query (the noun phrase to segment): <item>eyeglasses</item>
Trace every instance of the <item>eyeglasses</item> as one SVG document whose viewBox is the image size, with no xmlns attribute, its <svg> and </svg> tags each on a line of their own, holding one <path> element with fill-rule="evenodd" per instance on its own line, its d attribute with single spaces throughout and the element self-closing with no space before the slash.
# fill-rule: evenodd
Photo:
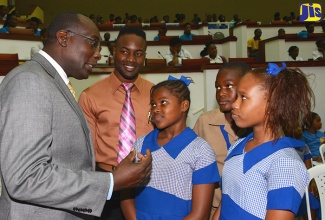
<svg viewBox="0 0 325 220">
<path fill-rule="evenodd" d="M 88 40 L 89 40 L 89 42 L 93 48 L 100 50 L 98 51 L 100 52 L 102 48 L 101 49 L 100 42 L 98 39 L 89 37 L 85 35 L 80 34 L 70 30 L 66 30 L 66 31 L 82 37 Z"/>
</svg>

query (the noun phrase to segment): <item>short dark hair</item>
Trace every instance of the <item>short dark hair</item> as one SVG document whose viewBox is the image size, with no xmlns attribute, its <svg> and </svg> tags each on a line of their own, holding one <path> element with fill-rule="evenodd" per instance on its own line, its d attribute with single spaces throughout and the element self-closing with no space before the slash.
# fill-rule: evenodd
<svg viewBox="0 0 325 220">
<path fill-rule="evenodd" d="M 323 42 L 324 44 L 325 38 L 320 38 L 316 40 L 316 46 L 319 47 L 320 47 Z"/>
<path fill-rule="evenodd" d="M 254 30 L 254 33 L 255 35 L 257 31 L 263 31 L 259 28 L 258 28 Z"/>
<path fill-rule="evenodd" d="M 146 33 L 141 29 L 137 27 L 133 26 L 124 26 L 120 31 L 117 37 L 117 40 L 115 41 L 119 41 L 118 40 L 121 36 L 130 34 L 134 34 L 142 38 L 146 41 Z"/>
<path fill-rule="evenodd" d="M 313 22 L 306 22 L 305 26 L 306 30 L 309 26 L 316 24 Z"/>
<path fill-rule="evenodd" d="M 72 12 L 63 12 L 55 17 L 52 21 L 48 28 L 48 40 L 50 41 L 54 41 L 52 40 L 56 39 L 56 33 L 61 30 L 65 30 L 73 28 L 77 28 L 80 23 L 80 17 L 78 13 Z"/>
<path fill-rule="evenodd" d="M 289 47 L 288 51 L 289 53 L 294 51 L 296 49 L 300 49 L 296 46 L 293 46 Z"/>
<path fill-rule="evenodd" d="M 36 17 L 32 17 L 31 16 L 30 21 L 36 22 L 38 26 L 41 22 L 40 19 Z"/>
<path fill-rule="evenodd" d="M 169 44 L 170 46 L 174 46 L 180 44 L 182 44 L 182 40 L 178 37 L 177 36 L 173 37 L 170 39 Z"/>
<path fill-rule="evenodd" d="M 247 72 L 253 69 L 246 63 L 241 61 L 232 61 L 234 62 L 229 62 L 222 65 L 219 71 L 226 69 L 237 69 L 241 71 L 241 76 L 242 76 Z"/>
</svg>

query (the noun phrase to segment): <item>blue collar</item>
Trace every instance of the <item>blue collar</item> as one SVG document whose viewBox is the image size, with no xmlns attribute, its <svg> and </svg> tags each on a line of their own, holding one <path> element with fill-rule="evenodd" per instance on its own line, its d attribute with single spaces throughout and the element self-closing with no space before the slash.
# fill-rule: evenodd
<svg viewBox="0 0 325 220">
<path fill-rule="evenodd" d="M 248 152 L 244 155 L 243 170 L 244 173 L 248 171 L 254 165 L 273 153 L 282 149 L 289 148 L 296 148 L 305 147 L 305 143 L 299 140 L 293 138 L 287 137 L 283 137 L 276 140 L 270 141 L 262 144 Z M 229 160 L 232 156 L 240 155 L 244 153 L 244 149 L 248 141 L 253 138 L 253 133 L 251 133 L 234 148 L 230 153 L 225 160 L 225 161 Z"/>
<path fill-rule="evenodd" d="M 197 136 L 197 134 L 191 129 L 187 127 L 187 128 L 178 135 L 176 136 L 166 144 L 163 147 L 169 155 L 175 159 L 182 150 L 194 140 Z M 159 135 L 159 129 L 155 129 L 147 135 L 144 140 L 142 149 L 141 153 L 144 154 L 146 149 L 150 149 L 151 152 L 155 151 L 161 148 L 157 143 L 158 133 Z"/>
</svg>

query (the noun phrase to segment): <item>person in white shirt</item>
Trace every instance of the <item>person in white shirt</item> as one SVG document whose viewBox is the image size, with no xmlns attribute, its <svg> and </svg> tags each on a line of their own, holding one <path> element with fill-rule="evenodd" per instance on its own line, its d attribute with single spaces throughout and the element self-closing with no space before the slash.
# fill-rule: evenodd
<svg viewBox="0 0 325 220">
<path fill-rule="evenodd" d="M 317 50 L 312 52 L 313 60 L 324 60 L 325 58 L 324 54 L 325 52 L 325 38 L 321 38 L 317 40 L 316 41 Z"/>
<path fill-rule="evenodd" d="M 174 37 L 170 39 L 169 45 L 169 49 L 165 55 L 166 63 L 168 66 L 172 66 L 181 65 L 182 61 L 182 59 L 193 59 L 192 55 L 185 49 L 182 48 L 182 40 L 178 37 Z"/>
<path fill-rule="evenodd" d="M 299 48 L 296 46 L 291 46 L 288 50 L 289 55 L 286 59 L 286 61 L 302 61 L 304 60 L 300 57 L 298 57 L 299 53 Z"/>
<path fill-rule="evenodd" d="M 210 60 L 210 63 L 227 63 L 227 59 L 225 57 L 218 55 L 217 47 L 213 41 L 209 41 L 211 42 L 206 43 L 205 49 L 208 55 L 204 56 L 206 58 Z"/>
</svg>

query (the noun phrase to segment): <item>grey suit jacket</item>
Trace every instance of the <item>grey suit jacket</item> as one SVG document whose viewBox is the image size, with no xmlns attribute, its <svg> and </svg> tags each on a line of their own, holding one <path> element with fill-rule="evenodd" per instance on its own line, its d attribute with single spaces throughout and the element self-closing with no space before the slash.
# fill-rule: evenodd
<svg viewBox="0 0 325 220">
<path fill-rule="evenodd" d="M 0 85 L 0 171 L 2 182 L 2 195 L 0 199 L 0 219 L 30 220 L 65 219 L 88 219 L 91 215 L 100 216 L 108 194 L 110 183 L 110 177 L 108 173 L 94 172 L 95 166 L 94 155 L 89 128 L 81 110 L 63 80 L 50 63 L 41 54 L 36 54 L 33 59 L 12 70 L 4 79 Z"/>
</svg>

